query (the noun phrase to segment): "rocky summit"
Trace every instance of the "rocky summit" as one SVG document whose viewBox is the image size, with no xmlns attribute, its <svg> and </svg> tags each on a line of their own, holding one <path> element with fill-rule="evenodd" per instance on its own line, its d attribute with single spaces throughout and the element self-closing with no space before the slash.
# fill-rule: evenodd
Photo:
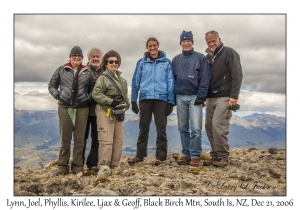
<svg viewBox="0 0 300 210">
<path fill-rule="evenodd" d="M 14 195 L 17 196 L 123 196 L 224 196 L 228 195 L 243 196 L 286 196 L 286 149 L 271 148 L 267 150 L 259 150 L 255 148 L 243 149 L 238 148 L 230 151 L 229 165 L 225 167 L 203 166 L 202 161 L 210 159 L 209 153 L 201 153 L 200 166 L 194 167 L 187 165 L 179 165 L 175 162 L 181 157 L 179 154 L 169 154 L 167 160 L 156 166 L 154 164 L 156 158 L 147 158 L 142 162 L 130 166 L 127 162 L 130 157 L 126 156 L 122 158 L 120 167 L 112 170 L 107 167 L 97 173 L 86 168 L 83 173 L 54 176 L 57 169 L 57 161 L 52 162 L 42 169 L 25 169 L 18 166 L 14 167 Z"/>
</svg>

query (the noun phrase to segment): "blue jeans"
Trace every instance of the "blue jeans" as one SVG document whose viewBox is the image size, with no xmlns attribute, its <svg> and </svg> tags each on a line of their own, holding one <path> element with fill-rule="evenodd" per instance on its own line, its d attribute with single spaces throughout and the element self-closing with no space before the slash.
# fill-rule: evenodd
<svg viewBox="0 0 300 210">
<path fill-rule="evenodd" d="M 202 126 L 202 104 L 194 106 L 195 99 L 197 98 L 196 95 L 182 95 L 176 94 L 177 113 L 178 125 L 178 129 L 180 133 L 182 148 L 182 153 L 185 157 L 194 158 L 199 158 L 202 151 L 202 138 L 201 134 Z"/>
</svg>

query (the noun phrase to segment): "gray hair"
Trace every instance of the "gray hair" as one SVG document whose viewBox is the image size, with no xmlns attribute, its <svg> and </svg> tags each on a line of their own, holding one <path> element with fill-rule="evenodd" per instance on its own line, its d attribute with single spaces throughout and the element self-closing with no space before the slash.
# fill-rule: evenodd
<svg viewBox="0 0 300 210">
<path fill-rule="evenodd" d="M 102 60 L 103 55 L 101 54 L 103 54 L 101 50 L 99 48 L 95 47 L 94 47 L 90 49 L 87 54 L 89 60 L 90 56 L 90 54 L 94 51 L 98 51 L 100 54 L 100 60 Z"/>
<path fill-rule="evenodd" d="M 213 30 L 210 30 L 212 31 L 208 31 L 206 34 L 205 32 L 205 36 L 206 36 L 210 34 L 215 34 L 217 38 L 221 38 L 219 37 L 219 33 L 217 31 Z"/>
</svg>

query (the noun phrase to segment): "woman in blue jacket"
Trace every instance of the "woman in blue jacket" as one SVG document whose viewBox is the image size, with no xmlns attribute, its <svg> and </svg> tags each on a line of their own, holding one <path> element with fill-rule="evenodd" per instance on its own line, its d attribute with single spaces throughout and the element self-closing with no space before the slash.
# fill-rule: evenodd
<svg viewBox="0 0 300 210">
<path fill-rule="evenodd" d="M 143 57 L 137 63 L 135 71 L 132 80 L 132 91 L 131 95 L 132 111 L 138 115 L 140 109 L 139 136 L 137 142 L 137 151 L 136 156 L 127 162 L 131 165 L 143 161 L 147 154 L 147 147 L 149 130 L 153 112 L 154 118 L 157 133 L 156 148 L 156 157 L 155 166 L 159 165 L 162 161 L 166 160 L 167 154 L 167 138 L 166 134 L 167 116 L 171 114 L 174 104 L 174 76 L 171 61 L 166 56 L 165 52 L 159 50 L 159 43 L 157 39 L 151 36 L 146 43 L 147 52 L 145 52 Z M 139 108 L 137 104 L 138 91 L 139 93 Z"/>
</svg>

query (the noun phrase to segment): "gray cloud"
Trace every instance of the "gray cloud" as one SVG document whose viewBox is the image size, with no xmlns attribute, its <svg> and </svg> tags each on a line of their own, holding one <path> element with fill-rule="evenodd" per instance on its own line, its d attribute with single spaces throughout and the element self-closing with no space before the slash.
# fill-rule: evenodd
<svg viewBox="0 0 300 210">
<path fill-rule="evenodd" d="M 285 102 L 286 97 L 285 94 L 271 93 L 251 91 L 241 91 L 239 99 L 239 103 L 241 106 L 240 110 L 233 114 L 240 116 L 250 115 L 255 112 L 262 113 L 267 113 L 276 115 L 281 116 L 285 116 L 285 111 L 286 107 Z M 48 93 L 47 84 L 45 83 L 15 83 L 15 101 L 14 108 L 18 109 L 29 110 L 57 110 L 57 101 Z M 128 87 L 129 92 L 128 97 L 131 98 L 131 86 Z M 131 109 L 127 112 L 132 114 Z M 176 106 L 173 111 L 176 113 Z"/>
<path fill-rule="evenodd" d="M 240 54 L 244 75 L 242 88 L 247 90 L 278 93 L 286 93 L 285 79 L 286 75 L 285 64 L 286 56 L 285 47 L 286 35 L 285 15 L 15 15 L 15 65 L 14 74 L 15 82 L 48 82 L 51 76 L 57 67 L 67 62 L 70 50 L 75 45 L 82 47 L 85 57 L 83 63 L 87 62 L 86 52 L 92 47 L 99 47 L 104 53 L 112 49 L 118 51 L 122 57 L 122 64 L 120 69 L 130 85 L 137 60 L 141 58 L 145 50 L 145 43 L 148 37 L 155 36 L 160 42 L 160 49 L 166 52 L 168 58 L 172 59 L 176 55 L 182 52 L 179 43 L 179 37 L 182 30 L 192 30 L 194 35 L 194 50 L 205 54 L 206 44 L 204 38 L 205 32 L 213 29 L 218 31 L 224 44 L 233 48 Z"/>
<path fill-rule="evenodd" d="M 264 113 L 269 112 L 276 112 L 285 113 L 286 106 L 285 102 L 286 96 L 283 94 L 272 93 L 260 92 L 252 92 L 242 91 L 240 95 L 239 102 L 241 105 L 240 111 L 245 111 L 260 112 Z M 283 116 L 283 114 L 280 115 Z"/>
</svg>

